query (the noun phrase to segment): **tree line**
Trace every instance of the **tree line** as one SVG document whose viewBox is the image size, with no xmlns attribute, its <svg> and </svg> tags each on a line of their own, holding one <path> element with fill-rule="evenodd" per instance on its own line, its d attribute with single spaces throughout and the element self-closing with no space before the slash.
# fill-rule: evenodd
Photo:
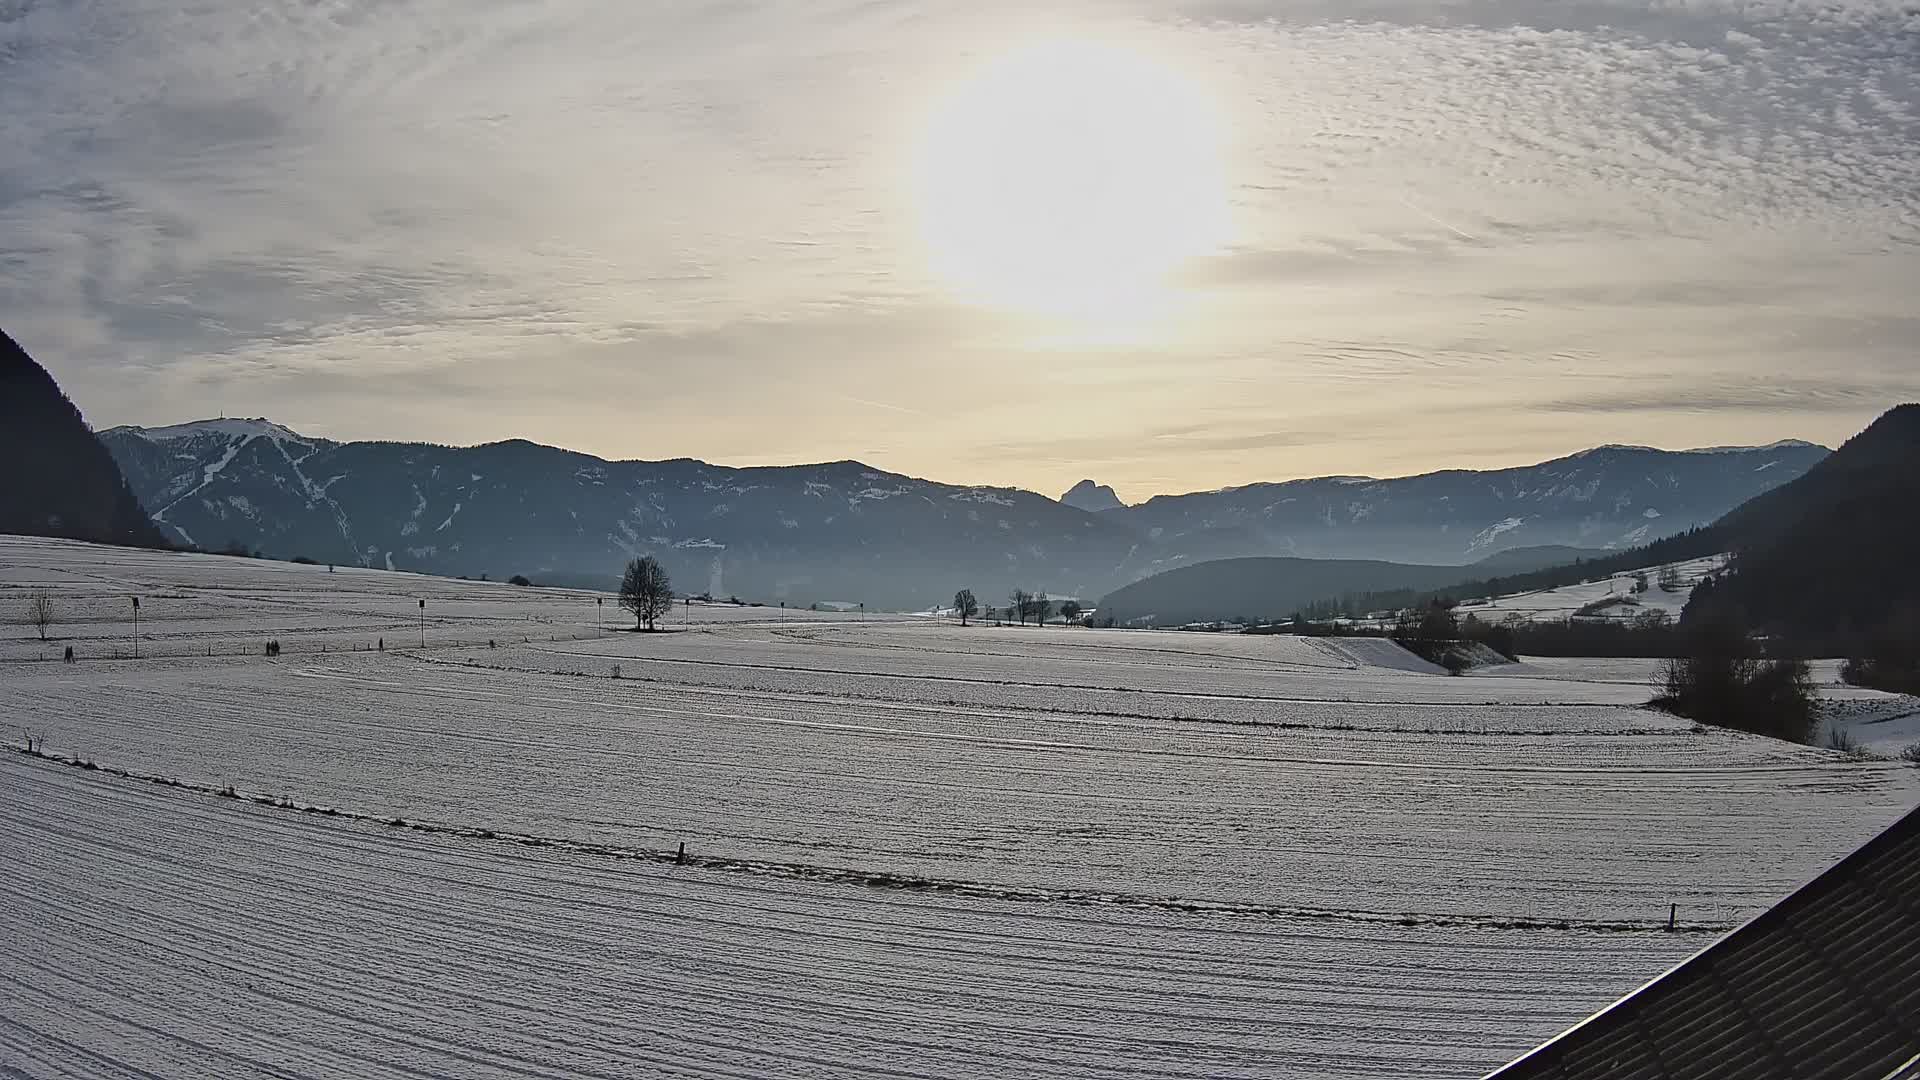
<svg viewBox="0 0 1920 1080">
<path fill-rule="evenodd" d="M 1018 587 L 1011 592 L 1007 606 L 1002 609 L 983 608 L 971 588 L 963 588 L 957 591 L 953 599 L 953 609 L 960 619 L 963 626 L 969 624 L 969 620 L 982 616 L 1014 622 L 1024 626 L 1031 619 L 1035 625 L 1045 625 L 1049 617 L 1057 614 L 1064 623 L 1077 622 L 1086 610 L 1076 599 L 1053 600 L 1043 592 L 1035 593 Z"/>
</svg>

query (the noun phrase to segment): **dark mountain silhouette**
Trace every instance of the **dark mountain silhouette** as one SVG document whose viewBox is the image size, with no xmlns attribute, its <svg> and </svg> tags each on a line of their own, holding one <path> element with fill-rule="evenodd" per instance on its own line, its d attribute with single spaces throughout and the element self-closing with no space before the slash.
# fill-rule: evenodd
<svg viewBox="0 0 1920 1080">
<path fill-rule="evenodd" d="M 1920 625 L 1920 574 L 1915 573 L 1916 536 L 1920 536 L 1920 404 L 1903 404 L 1889 411 L 1797 478 L 1743 502 L 1711 525 L 1620 552 L 1588 552 L 1563 565 L 1532 569 L 1502 563 L 1535 552 L 1554 554 L 1556 549 L 1516 549 L 1476 564 L 1475 569 L 1501 571 L 1435 587 L 1375 585 L 1348 594 L 1330 584 L 1311 607 L 1353 614 L 1421 605 L 1431 601 L 1553 588 L 1609 574 L 1726 552 L 1733 554 L 1729 572 L 1695 591 L 1686 613 L 1690 620 L 1711 609 L 1729 613 L 1759 632 L 1785 641 L 1798 651 L 1827 655 L 1884 649 L 1913 650 Z M 1232 607 L 1227 594 L 1207 617 L 1217 618 Z"/>
<path fill-rule="evenodd" d="M 213 551 L 235 545 L 282 556 L 446 574 L 528 575 L 544 583 L 611 586 L 628 559 L 651 554 L 666 567 L 677 590 L 800 604 L 841 601 L 906 608 L 930 605 L 964 586 L 992 596 L 1008 584 L 1029 581 L 1063 596 L 1124 561 L 1137 538 L 1122 525 L 1016 489 L 941 485 L 848 461 L 787 467 L 732 468 L 691 460 L 615 462 L 517 439 L 469 448 L 410 443 L 341 443 L 306 437 L 264 420 L 230 419 L 151 429 L 116 429 L 105 436 L 161 524 L 184 541 Z"/>
<path fill-rule="evenodd" d="M 114 460 L 49 373 L 4 331 L 0 331 L 0 459 L 8 464 L 0 476 L 0 533 L 51 536 L 123 545 L 164 547 L 166 542 L 133 495 Z"/>
<path fill-rule="evenodd" d="M 1089 512 L 1100 512 L 1123 509 L 1124 505 L 1111 486 L 1097 485 L 1090 479 L 1083 479 L 1059 498 L 1059 502 Z"/>
<path fill-rule="evenodd" d="M 922 608 L 948 601 L 958 587 L 995 599 L 1016 587 L 1087 600 L 1157 572 L 1218 558 L 1284 556 L 1463 565 L 1512 548 L 1554 543 L 1617 550 L 1696 525 L 1805 470 L 1828 451 L 1805 443 L 1703 452 L 1604 447 L 1528 467 L 1487 472 L 1455 471 L 1389 480 L 1317 479 L 1199 493 L 1092 512 L 1019 489 L 940 484 L 851 462 L 738 469 L 691 460 L 612 461 L 520 440 L 470 447 L 384 442 L 341 443 L 305 436 L 265 420 L 223 419 L 159 428 L 115 428 L 101 434 L 145 507 L 169 538 L 217 551 L 236 546 L 272 554 L 446 574 L 526 574 L 548 583 L 609 585 L 629 558 L 648 553 L 662 560 L 679 588 L 767 601 L 862 601 L 873 607 Z"/>
<path fill-rule="evenodd" d="M 1716 526 L 1734 555 L 1731 572 L 1711 590 L 1696 594 L 1696 604 L 1729 604 L 1760 631 L 1785 635 L 1812 647 L 1837 646 L 1920 612 L 1920 573 L 1916 573 L 1916 552 L 1920 550 L 1920 404 L 1904 404 L 1890 410 L 1798 479 L 1752 499 L 1725 516 Z"/>
<path fill-rule="evenodd" d="M 1530 466 L 1486 471 L 1448 470 L 1395 479 L 1335 476 L 1162 496 L 1101 516 L 1118 518 L 1195 561 L 1246 555 L 1285 555 L 1322 559 L 1373 559 L 1409 563 L 1467 564 L 1507 549 L 1551 545 L 1622 550 L 1711 523 L 1736 506 L 1803 473 L 1830 452 L 1807 442 L 1787 441 L 1761 447 L 1673 451 L 1635 446 L 1603 446 Z"/>
</svg>

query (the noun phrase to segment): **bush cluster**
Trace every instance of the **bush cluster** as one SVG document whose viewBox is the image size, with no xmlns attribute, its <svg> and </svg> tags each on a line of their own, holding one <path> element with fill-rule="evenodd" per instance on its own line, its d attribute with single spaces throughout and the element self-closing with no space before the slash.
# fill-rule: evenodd
<svg viewBox="0 0 1920 1080">
<path fill-rule="evenodd" d="M 1794 658 L 1765 659 L 1743 627 L 1731 619 L 1712 619 L 1684 628 L 1688 645 L 1686 654 L 1666 660 L 1661 671 L 1661 692 L 1652 704 L 1702 723 L 1768 736 L 1809 745 L 1818 726 L 1815 710 L 1815 694 L 1806 661 Z"/>
</svg>

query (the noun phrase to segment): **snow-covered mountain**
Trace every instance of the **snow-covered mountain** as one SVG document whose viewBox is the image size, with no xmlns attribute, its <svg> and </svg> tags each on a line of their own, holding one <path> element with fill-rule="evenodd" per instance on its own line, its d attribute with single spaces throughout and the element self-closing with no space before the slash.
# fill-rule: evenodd
<svg viewBox="0 0 1920 1080">
<path fill-rule="evenodd" d="M 157 428 L 119 427 L 100 433 L 142 503 L 170 536 L 212 551 L 236 545 L 273 554 L 470 576 L 524 573 L 543 581 L 607 584 L 634 553 L 660 556 L 680 589 L 771 601 L 863 601 L 873 606 L 923 607 L 965 586 L 989 600 L 1017 585 L 1061 595 L 1096 596 L 1151 573 L 1211 558 L 1271 554 L 1463 564 L 1509 548 L 1550 543 L 1599 548 L 1631 545 L 1710 520 L 1754 494 L 1797 476 L 1827 452 L 1808 443 L 1696 453 L 1608 447 L 1522 469 L 1441 473 L 1395 480 L 1329 478 L 1172 496 L 1094 513 L 1020 489 L 945 485 L 849 462 L 737 469 L 690 460 L 616 462 L 518 440 L 464 448 L 415 443 L 339 443 L 304 436 L 265 420 L 222 419 Z"/>
<path fill-rule="evenodd" d="M 1631 547 L 1710 522 L 1751 497 L 1799 476 L 1830 453 L 1824 446 L 1790 440 L 1764 447 L 1672 451 L 1636 446 L 1604 446 L 1530 466 L 1488 471 L 1450 470 L 1396 479 L 1338 476 L 1157 497 L 1116 515 L 1158 543 L 1212 557 L 1255 554 L 1449 564 L 1474 562 L 1505 549 L 1551 545 L 1608 549 Z"/>
</svg>

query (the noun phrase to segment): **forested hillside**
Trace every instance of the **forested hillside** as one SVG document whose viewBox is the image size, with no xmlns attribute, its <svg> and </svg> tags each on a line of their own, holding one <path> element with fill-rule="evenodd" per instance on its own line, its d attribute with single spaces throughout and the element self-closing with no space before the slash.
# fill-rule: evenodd
<svg viewBox="0 0 1920 1080">
<path fill-rule="evenodd" d="M 1920 553 L 1920 404 L 1905 404 L 1892 409 L 1798 479 L 1749 501 L 1729 514 L 1715 528 L 1729 537 L 1735 557 L 1731 571 L 1710 594 L 1696 596 L 1696 602 L 1729 605 L 1759 630 L 1840 649 L 1895 624 L 1910 622 L 1920 607 L 1920 574 L 1916 573 L 1916 553 Z"/>
<path fill-rule="evenodd" d="M 0 475 L 0 533 L 53 536 L 125 545 L 165 546 L 163 539 L 134 496 L 113 459 L 48 372 L 5 332 L 0 330 L 0 459 L 7 463 Z"/>
</svg>

